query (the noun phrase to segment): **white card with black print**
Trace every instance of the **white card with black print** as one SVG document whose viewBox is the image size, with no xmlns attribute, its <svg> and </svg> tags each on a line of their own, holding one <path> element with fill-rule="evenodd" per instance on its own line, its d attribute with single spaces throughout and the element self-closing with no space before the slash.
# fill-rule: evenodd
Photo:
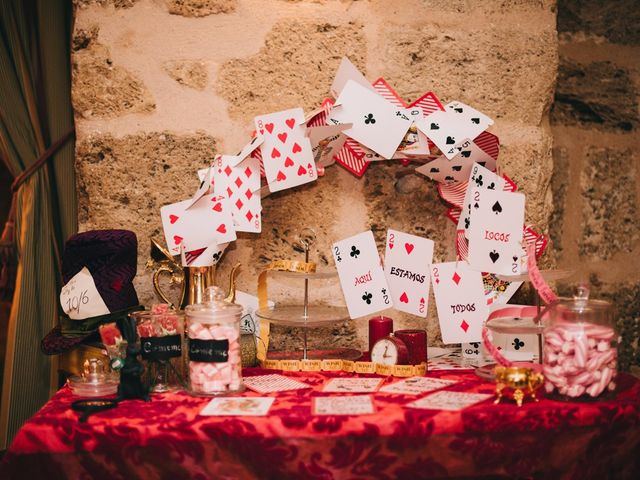
<svg viewBox="0 0 640 480">
<path fill-rule="evenodd" d="M 489 169 L 477 163 L 473 164 L 469 177 L 468 184 L 465 194 L 465 198 L 463 202 L 463 207 L 458 221 L 457 230 L 464 230 L 465 238 L 468 238 L 468 231 L 471 225 L 470 218 L 470 214 L 472 205 L 471 198 L 471 191 L 474 187 L 479 188 L 484 188 L 490 190 L 503 190 L 506 182 L 504 178 L 494 173 Z"/>
<path fill-rule="evenodd" d="M 449 160 L 443 155 L 428 163 L 420 167 L 416 168 L 416 172 L 424 175 L 440 183 L 456 183 L 466 181 L 470 176 L 472 170 L 475 163 L 483 165 L 490 169 L 495 169 L 495 160 L 471 141 L 463 142 L 463 146 L 460 151 L 453 159 Z"/>
<path fill-rule="evenodd" d="M 520 271 L 522 248 L 521 244 L 523 231 L 525 202 L 525 196 L 521 193 L 507 192 L 473 188 L 471 192 L 471 200 L 472 204 L 470 217 L 471 225 L 469 232 L 469 252 L 468 261 L 471 267 L 482 272 L 509 275 L 518 275 Z"/>
<path fill-rule="evenodd" d="M 394 307 L 383 270 L 380 264 L 380 259 L 372 231 L 367 231 L 332 244 L 332 252 L 350 318 L 352 319 L 375 313 L 385 309 Z"/>
</svg>

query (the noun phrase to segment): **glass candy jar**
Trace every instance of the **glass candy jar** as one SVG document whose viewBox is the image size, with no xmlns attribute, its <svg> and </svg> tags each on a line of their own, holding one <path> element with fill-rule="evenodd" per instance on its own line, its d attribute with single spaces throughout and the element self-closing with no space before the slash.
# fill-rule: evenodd
<svg viewBox="0 0 640 480">
<path fill-rule="evenodd" d="M 240 322 L 242 306 L 226 301 L 218 287 L 208 287 L 205 292 L 203 303 L 185 307 L 188 349 L 189 392 L 195 395 L 220 395 L 243 390 L 240 338 Z"/>
<path fill-rule="evenodd" d="M 598 397 L 604 393 L 615 390 L 615 379 L 617 372 L 617 354 L 618 334 L 616 330 L 612 307 L 609 302 L 588 299 L 588 289 L 582 288 L 573 299 L 561 299 L 551 306 L 546 326 L 544 331 L 543 368 L 546 391 L 570 399 L 581 397 Z"/>
<path fill-rule="evenodd" d="M 135 312 L 131 314 L 135 319 L 137 331 L 140 343 L 140 351 L 144 366 L 144 381 L 150 388 L 150 392 L 161 393 L 180 388 L 184 383 L 183 345 L 184 341 L 184 312 L 172 310 L 167 304 L 153 305 L 150 311 Z"/>
</svg>

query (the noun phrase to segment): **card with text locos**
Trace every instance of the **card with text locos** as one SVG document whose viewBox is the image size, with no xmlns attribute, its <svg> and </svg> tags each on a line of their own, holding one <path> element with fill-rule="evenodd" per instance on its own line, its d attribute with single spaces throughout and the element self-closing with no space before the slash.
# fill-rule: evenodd
<svg viewBox="0 0 640 480">
<path fill-rule="evenodd" d="M 385 274 L 395 309 L 416 315 L 425 318 L 427 315 L 430 284 L 430 266 L 432 262 L 434 242 L 425 238 L 394 230 L 388 229 L 387 236 L 384 269 Z"/>
<path fill-rule="evenodd" d="M 382 267 L 372 231 L 367 231 L 332 244 L 332 251 L 349 314 L 352 319 L 368 315 L 394 306 L 392 300 Z"/>
<path fill-rule="evenodd" d="M 482 277 L 480 271 L 472 270 L 465 261 L 434 264 L 431 267 L 431 276 L 443 343 L 448 344 L 476 342 L 481 341 L 482 325 L 488 315 L 488 309 L 485 298 Z"/>
</svg>

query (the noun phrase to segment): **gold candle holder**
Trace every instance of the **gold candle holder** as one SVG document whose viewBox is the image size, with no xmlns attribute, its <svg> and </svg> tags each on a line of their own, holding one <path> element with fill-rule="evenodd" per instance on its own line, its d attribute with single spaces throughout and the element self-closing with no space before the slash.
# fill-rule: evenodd
<svg viewBox="0 0 640 480">
<path fill-rule="evenodd" d="M 538 398 L 536 396 L 535 391 L 543 385 L 544 381 L 544 377 L 542 373 L 532 368 L 520 366 L 515 366 L 505 367 L 499 366 L 494 369 L 496 384 L 496 398 L 493 404 L 498 404 L 505 395 L 505 392 L 508 393 L 507 397 L 511 397 L 515 400 L 518 407 L 522 406 L 523 400 L 528 396 L 537 402 Z"/>
</svg>

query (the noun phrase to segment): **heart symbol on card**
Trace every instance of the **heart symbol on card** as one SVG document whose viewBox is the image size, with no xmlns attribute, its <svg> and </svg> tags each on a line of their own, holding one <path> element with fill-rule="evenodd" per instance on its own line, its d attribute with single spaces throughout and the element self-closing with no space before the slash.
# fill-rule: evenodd
<svg viewBox="0 0 640 480">
<path fill-rule="evenodd" d="M 281 171 L 279 171 L 276 178 L 277 181 L 282 181 L 286 179 L 287 178 L 285 174 Z"/>
<path fill-rule="evenodd" d="M 219 202 L 215 204 L 212 209 L 213 211 L 220 212 L 222 211 L 222 206 L 220 202 Z"/>
<path fill-rule="evenodd" d="M 285 121 L 285 122 L 287 126 L 292 130 L 295 124 L 295 120 L 294 118 L 290 118 Z"/>
<path fill-rule="evenodd" d="M 390 241 L 389 245 L 389 249 L 391 250 L 393 249 L 394 243 L 391 243 Z"/>
<path fill-rule="evenodd" d="M 173 239 L 175 244 L 178 245 L 182 242 L 183 238 L 177 235 L 174 235 Z"/>
<path fill-rule="evenodd" d="M 285 167 L 290 167 L 294 165 L 294 163 L 292 159 L 289 158 L 291 157 L 286 157 L 284 164 Z"/>
<path fill-rule="evenodd" d="M 408 297 L 406 293 L 407 292 L 403 292 L 403 294 L 399 297 L 400 302 L 404 303 L 408 303 Z"/>
<path fill-rule="evenodd" d="M 264 129 L 261 129 L 259 130 L 261 135 L 264 133 Z"/>
<path fill-rule="evenodd" d="M 282 143 L 285 143 L 287 138 L 287 134 L 286 132 L 282 132 L 277 135 L 279 139 Z"/>
<path fill-rule="evenodd" d="M 299 177 L 300 176 L 304 175 L 308 172 L 307 171 L 303 166 L 299 166 L 297 173 Z"/>
<path fill-rule="evenodd" d="M 479 124 L 480 123 L 480 119 L 477 117 L 473 117 L 475 118 L 471 118 L 471 122 L 475 124 Z"/>
<path fill-rule="evenodd" d="M 218 231 L 220 233 L 225 234 L 227 231 L 226 226 L 225 224 L 221 224 L 217 227 L 216 231 Z"/>
<path fill-rule="evenodd" d="M 499 202 L 497 200 L 492 207 L 492 211 L 496 213 L 497 214 L 502 212 L 502 208 Z"/>
<path fill-rule="evenodd" d="M 405 243 L 405 249 L 407 252 L 407 254 L 409 254 L 413 251 L 414 247 L 414 245 L 410 243 Z"/>
<path fill-rule="evenodd" d="M 294 143 L 292 150 L 293 154 L 298 153 L 302 151 L 301 147 L 298 143 Z"/>
<path fill-rule="evenodd" d="M 493 251 L 489 253 L 490 258 L 494 264 L 499 258 L 500 256 L 500 254 L 494 250 Z"/>
<path fill-rule="evenodd" d="M 471 151 L 462 151 L 461 154 L 461 156 L 465 158 L 469 158 L 471 153 Z"/>
<path fill-rule="evenodd" d="M 450 136 L 447 136 L 446 143 L 447 144 L 454 144 L 455 142 L 455 138 Z"/>
<path fill-rule="evenodd" d="M 435 130 L 439 129 L 439 124 L 435 123 L 431 123 L 430 128 L 431 130 Z"/>
<path fill-rule="evenodd" d="M 272 133 L 274 128 L 274 124 L 272 123 L 268 123 L 264 125 L 266 129 L 270 134 Z"/>
<path fill-rule="evenodd" d="M 172 214 L 168 216 L 171 224 L 173 224 L 180 218 L 177 216 Z"/>
<path fill-rule="evenodd" d="M 279 158 L 281 155 L 279 151 L 275 148 L 274 147 L 271 154 L 271 158 Z"/>
</svg>

